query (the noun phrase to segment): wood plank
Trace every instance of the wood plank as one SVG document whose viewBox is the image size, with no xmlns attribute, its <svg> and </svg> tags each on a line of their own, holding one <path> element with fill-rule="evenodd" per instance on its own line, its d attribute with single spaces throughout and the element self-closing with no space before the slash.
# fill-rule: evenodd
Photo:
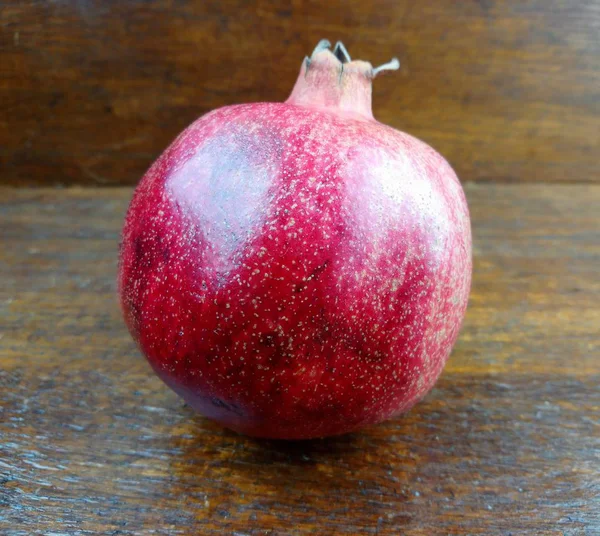
<svg viewBox="0 0 600 536">
<path fill-rule="evenodd" d="M 193 413 L 153 375 L 124 328 L 117 305 L 115 285 L 116 253 L 122 219 L 132 191 L 128 188 L 86 189 L 0 189 L 0 434 L 0 533 L 15 536 L 34 534 L 291 534 L 472 534 L 591 535 L 600 531 L 600 322 L 600 286 L 597 269 L 600 258 L 600 185 L 466 184 L 472 214 L 475 246 L 473 291 L 465 325 L 448 366 L 434 390 L 407 415 L 356 434 L 326 440 L 287 443 L 253 440 L 233 434 Z"/>
<path fill-rule="evenodd" d="M 446 156 L 463 180 L 492 181 L 600 182 L 597 156 L 600 151 L 600 0 L 455 1 L 426 2 L 400 1 L 294 2 L 285 6 L 270 0 L 247 2 L 239 0 L 154 0 L 143 2 L 92 1 L 34 2 L 4 2 L 0 8 L 0 162 L 3 182 L 18 185 L 78 184 L 97 185 L 133 184 L 181 129 L 204 113 L 216 107 L 241 102 L 285 100 L 292 88 L 302 59 L 321 38 L 343 39 L 353 55 L 379 63 L 397 55 L 403 64 L 400 72 L 377 79 L 374 92 L 374 111 L 379 120 L 423 138 Z"/>
</svg>

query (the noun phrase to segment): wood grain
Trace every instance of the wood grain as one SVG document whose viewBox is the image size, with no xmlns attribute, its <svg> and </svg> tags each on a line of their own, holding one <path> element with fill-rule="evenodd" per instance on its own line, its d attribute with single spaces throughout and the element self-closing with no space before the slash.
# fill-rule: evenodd
<svg viewBox="0 0 600 536">
<path fill-rule="evenodd" d="M 122 219 L 131 193 L 130 189 L 0 189 L 0 431 L 0 534 L 10 536 L 38 534 L 176 535 L 189 534 L 284 535 L 288 534 L 523 535 L 591 536 L 600 533 L 600 284 L 597 273 L 600 260 L 600 186 L 467 184 L 475 241 L 474 287 L 466 322 L 450 362 L 436 388 L 407 415 L 364 432 L 327 440 L 287 443 L 251 440 L 221 429 L 193 413 L 153 375 L 124 328 L 115 294 L 116 251 Z"/>
<path fill-rule="evenodd" d="M 600 182 L 598 158 L 600 151 L 600 0 L 482 0 L 425 2 L 373 0 L 278 2 L 271 0 L 153 0 L 139 2 L 72 0 L 57 2 L 34 0 L 26 2 L 3 2 L 0 6 L 0 152 L 1 182 L 17 185 L 81 184 L 91 185 L 134 184 L 175 135 L 198 116 L 216 107 L 240 102 L 285 100 L 292 88 L 302 59 L 321 38 L 343 39 L 352 54 L 379 63 L 397 55 L 403 63 L 401 71 L 376 80 L 373 107 L 379 120 L 423 138 L 446 156 L 463 180 L 492 181 Z"/>
</svg>

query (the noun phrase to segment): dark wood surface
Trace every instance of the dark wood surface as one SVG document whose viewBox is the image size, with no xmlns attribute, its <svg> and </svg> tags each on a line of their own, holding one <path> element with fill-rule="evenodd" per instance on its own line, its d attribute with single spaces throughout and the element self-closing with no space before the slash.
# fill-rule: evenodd
<svg viewBox="0 0 600 536">
<path fill-rule="evenodd" d="M 434 390 L 407 415 L 356 434 L 325 440 L 289 443 L 252 440 L 227 431 L 193 413 L 155 377 L 125 330 L 116 301 L 115 276 L 119 232 L 131 189 L 0 189 L 0 518 L 2 536 L 115 534 L 119 535 L 233 534 L 240 535 L 334 534 L 445 535 L 545 535 L 592 536 L 600 534 L 600 217 L 600 185 L 515 185 L 484 183 L 466 185 L 474 229 L 474 284 L 467 319 L 448 366 Z"/>
<path fill-rule="evenodd" d="M 425 139 L 447 157 L 463 180 L 490 181 L 600 182 L 600 38 L 600 0 L 445 0 L 433 2 L 371 0 L 285 2 L 228 0 L 62 1 L 33 0 L 0 2 L 0 182 L 18 185 L 84 184 L 88 185 L 133 184 L 179 131 L 209 109 L 240 102 L 284 100 L 289 95 L 302 60 L 321 38 L 342 39 L 353 55 L 379 64 L 397 55 L 403 65 L 400 71 L 375 81 L 374 112 L 381 121 Z"/>
</svg>

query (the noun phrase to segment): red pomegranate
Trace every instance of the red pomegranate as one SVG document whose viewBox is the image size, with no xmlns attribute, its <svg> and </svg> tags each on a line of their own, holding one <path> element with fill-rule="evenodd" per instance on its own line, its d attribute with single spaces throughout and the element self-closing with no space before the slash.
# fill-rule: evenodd
<svg viewBox="0 0 600 536">
<path fill-rule="evenodd" d="M 122 307 L 128 328 L 158 375 L 194 408 L 233 430 L 256 436 L 286 439 L 319 437 L 349 432 L 406 411 L 432 388 L 449 355 L 466 310 L 471 276 L 471 239 L 468 209 L 460 183 L 448 163 L 425 143 L 376 121 L 371 112 L 371 82 L 380 71 L 399 67 L 396 60 L 375 69 L 367 62 L 351 60 L 341 42 L 331 51 L 324 40 L 303 63 L 296 84 L 286 103 L 258 103 L 225 107 L 204 115 L 183 132 L 151 167 L 137 187 L 127 214 L 122 238 L 119 283 Z"/>
</svg>

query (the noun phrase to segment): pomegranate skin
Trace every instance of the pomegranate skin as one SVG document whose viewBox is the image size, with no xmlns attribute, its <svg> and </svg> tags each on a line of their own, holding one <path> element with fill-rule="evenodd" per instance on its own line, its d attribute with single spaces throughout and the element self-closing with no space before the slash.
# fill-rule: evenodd
<svg viewBox="0 0 600 536">
<path fill-rule="evenodd" d="M 440 374 L 458 334 L 467 304 L 471 275 L 471 237 L 467 204 L 459 181 L 447 162 L 430 147 L 410 136 L 378 123 L 358 106 L 346 111 L 318 100 L 314 107 L 292 98 L 287 102 L 230 106 L 208 113 L 185 130 L 151 167 L 135 191 L 123 228 L 118 287 L 127 327 L 159 377 L 196 410 L 234 430 L 260 437 L 300 439 L 346 433 L 406 411 L 430 390 Z"/>
</svg>

